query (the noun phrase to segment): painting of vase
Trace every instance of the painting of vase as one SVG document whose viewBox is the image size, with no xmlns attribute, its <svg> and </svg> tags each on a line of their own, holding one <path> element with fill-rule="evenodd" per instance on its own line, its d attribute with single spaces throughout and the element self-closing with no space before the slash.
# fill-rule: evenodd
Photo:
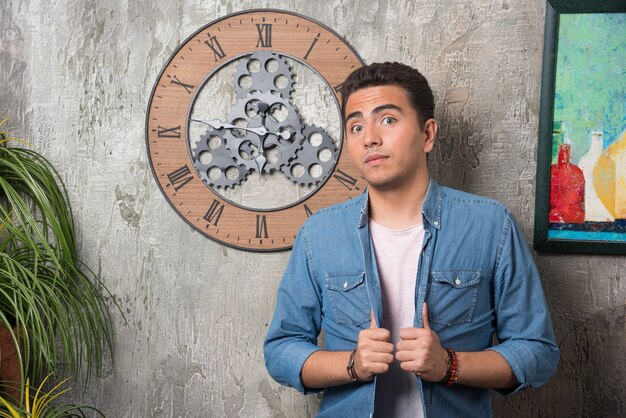
<svg viewBox="0 0 626 418">
<path fill-rule="evenodd" d="M 549 192 L 548 237 L 561 240 L 626 242 L 626 41 L 626 13 L 566 13 L 559 16 L 556 55 L 556 67 L 552 129 L 552 145 Z"/>
</svg>

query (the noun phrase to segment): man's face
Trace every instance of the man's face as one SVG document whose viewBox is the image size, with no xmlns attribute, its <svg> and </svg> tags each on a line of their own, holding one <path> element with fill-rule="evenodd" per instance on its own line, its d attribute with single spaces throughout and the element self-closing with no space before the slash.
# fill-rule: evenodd
<svg viewBox="0 0 626 418">
<path fill-rule="evenodd" d="M 347 100 L 345 109 L 346 121 L 346 141 L 347 151 L 359 169 L 371 188 L 379 190 L 398 190 L 410 186 L 421 179 L 427 178 L 426 154 L 432 150 L 437 130 L 437 122 L 433 119 L 427 120 L 422 128 L 419 123 L 417 114 L 411 105 L 407 93 L 402 87 L 392 85 L 365 88 L 352 93 Z"/>
</svg>

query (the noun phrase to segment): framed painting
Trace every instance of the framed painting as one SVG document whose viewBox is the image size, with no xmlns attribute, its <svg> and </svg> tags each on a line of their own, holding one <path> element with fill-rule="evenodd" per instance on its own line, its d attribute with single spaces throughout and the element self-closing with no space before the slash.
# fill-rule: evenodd
<svg viewBox="0 0 626 418">
<path fill-rule="evenodd" d="M 626 1 L 547 0 L 540 108 L 534 246 L 538 251 L 572 253 L 626 254 Z"/>
</svg>

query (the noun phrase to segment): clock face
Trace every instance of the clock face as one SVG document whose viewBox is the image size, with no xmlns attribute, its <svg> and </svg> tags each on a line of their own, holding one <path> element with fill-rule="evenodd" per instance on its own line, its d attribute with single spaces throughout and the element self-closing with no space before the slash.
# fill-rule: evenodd
<svg viewBox="0 0 626 418">
<path fill-rule="evenodd" d="M 321 208 L 346 200 L 363 192 L 365 184 L 343 147 L 339 100 L 342 83 L 353 70 L 364 64 L 346 42 L 331 30 L 308 18 L 288 12 L 272 10 L 254 10 L 229 15 L 203 27 L 181 44 L 163 69 L 154 87 L 147 113 L 147 145 L 153 174 L 166 198 L 177 213 L 198 231 L 219 242 L 236 248 L 258 251 L 284 250 L 291 248 L 299 228 L 308 217 Z"/>
</svg>

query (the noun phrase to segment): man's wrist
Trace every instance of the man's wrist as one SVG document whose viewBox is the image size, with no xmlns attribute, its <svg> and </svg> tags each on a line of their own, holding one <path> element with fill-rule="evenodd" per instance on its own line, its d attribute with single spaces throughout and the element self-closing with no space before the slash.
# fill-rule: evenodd
<svg viewBox="0 0 626 418">
<path fill-rule="evenodd" d="M 442 380 L 438 382 L 446 387 L 449 387 L 458 382 L 457 361 L 456 351 L 450 348 L 446 349 L 448 356 L 445 363 L 447 367 L 445 376 Z"/>
<path fill-rule="evenodd" d="M 357 381 L 361 383 L 365 383 L 365 381 L 360 378 L 356 370 L 356 363 L 355 358 L 357 349 L 355 348 L 351 353 L 350 355 L 348 364 L 346 368 L 349 376 L 353 383 Z"/>
</svg>

